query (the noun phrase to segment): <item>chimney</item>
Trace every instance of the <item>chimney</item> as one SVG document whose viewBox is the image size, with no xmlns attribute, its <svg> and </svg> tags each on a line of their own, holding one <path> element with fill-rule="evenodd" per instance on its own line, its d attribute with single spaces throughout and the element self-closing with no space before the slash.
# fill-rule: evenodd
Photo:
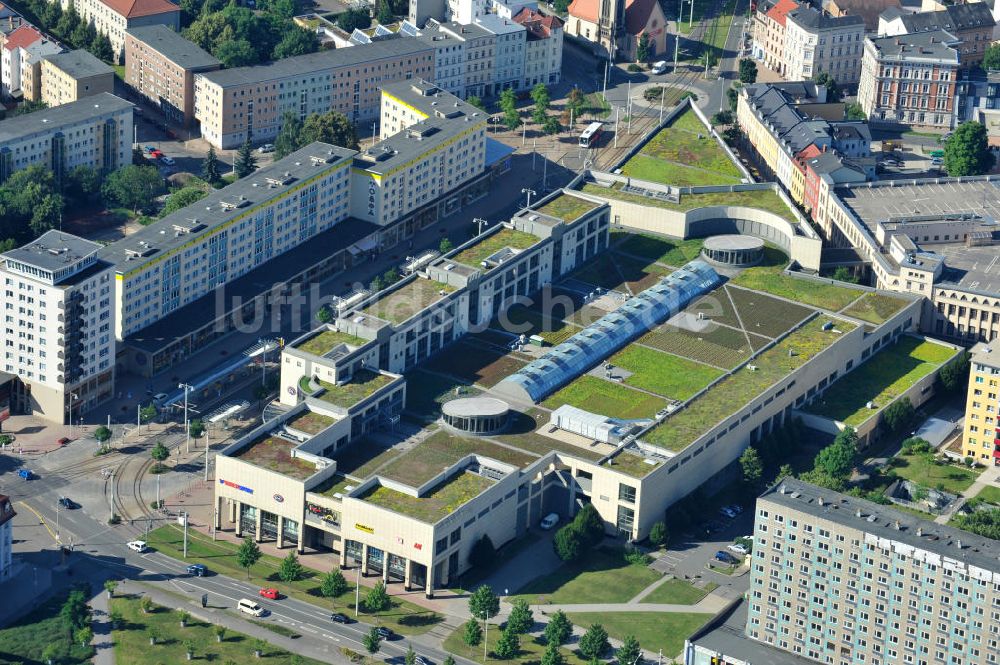
<svg viewBox="0 0 1000 665">
<path fill-rule="evenodd" d="M 960 539 L 956 541 L 956 546 L 960 551 L 962 548 L 962 542 Z"/>
<path fill-rule="evenodd" d="M 862 517 L 862 513 L 860 509 L 857 509 L 855 513 L 855 515 L 857 518 L 861 518 Z"/>
<path fill-rule="evenodd" d="M 786 485 L 784 484 L 782 484 L 779 489 L 780 494 L 784 495 L 785 493 L 786 495 Z"/>
<path fill-rule="evenodd" d="M 824 506 L 824 499 L 821 497 L 819 497 L 818 500 L 818 505 L 820 506 Z"/>
<path fill-rule="evenodd" d="M 916 535 L 919 537 L 923 536 L 923 531 L 921 527 L 918 527 L 916 531 Z"/>
</svg>

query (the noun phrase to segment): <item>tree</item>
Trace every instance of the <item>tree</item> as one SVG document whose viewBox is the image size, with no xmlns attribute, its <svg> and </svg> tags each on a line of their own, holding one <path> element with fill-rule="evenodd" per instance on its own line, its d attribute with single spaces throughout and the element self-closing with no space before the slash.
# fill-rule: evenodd
<svg viewBox="0 0 1000 665">
<path fill-rule="evenodd" d="M 907 396 L 897 400 L 884 409 L 882 415 L 882 419 L 888 430 L 893 433 L 897 432 L 906 426 L 913 420 L 915 413 L 913 405 Z"/>
<path fill-rule="evenodd" d="M 72 590 L 68 595 L 66 600 L 60 609 L 60 617 L 71 629 L 76 630 L 88 625 L 90 620 L 90 615 L 85 596 L 81 590 L 77 588 Z"/>
<path fill-rule="evenodd" d="M 845 119 L 848 120 L 865 121 L 867 117 L 861 105 L 855 101 L 846 105 L 845 110 Z"/>
<path fill-rule="evenodd" d="M 272 59 L 276 60 L 284 58 L 302 55 L 315 52 L 319 49 L 319 42 L 315 32 L 309 31 L 296 26 L 285 34 L 275 47 L 272 53 Z"/>
<path fill-rule="evenodd" d="M 944 146 L 944 160 L 943 165 L 949 176 L 956 177 L 985 174 L 994 166 L 994 157 L 989 147 L 987 129 L 983 124 L 975 121 L 961 123 Z"/>
<path fill-rule="evenodd" d="M 574 122 L 580 117 L 585 105 L 585 97 L 582 91 L 578 88 L 574 87 L 567 96 L 565 104 L 565 108 L 570 111 L 571 121 Z"/>
<path fill-rule="evenodd" d="M 81 165 L 74 168 L 69 172 L 65 183 L 68 191 L 72 196 L 81 200 L 90 198 L 98 193 L 101 187 L 101 173 L 96 168 L 86 165 Z"/>
<path fill-rule="evenodd" d="M 275 159 L 280 159 L 295 151 L 302 145 L 301 140 L 302 122 L 297 113 L 285 112 L 282 118 L 282 124 L 274 143 L 275 147 Z"/>
<path fill-rule="evenodd" d="M 213 55 L 227 68 L 231 68 L 254 65 L 257 59 L 254 48 L 248 40 L 244 39 L 234 39 L 236 40 L 226 41 L 213 50 Z"/>
<path fill-rule="evenodd" d="M 96 28 L 94 26 L 93 21 L 80 21 L 70 36 L 70 41 L 78 48 L 85 49 L 92 43 L 97 34 Z"/>
<path fill-rule="evenodd" d="M 577 527 L 572 523 L 566 525 L 558 530 L 553 539 L 553 543 L 554 551 L 561 560 L 566 561 L 573 561 L 579 558 L 583 550 L 583 540 Z"/>
<path fill-rule="evenodd" d="M 141 210 L 150 210 L 156 197 L 164 192 L 164 183 L 156 167 L 146 166 L 127 165 L 109 174 L 102 187 L 102 194 L 105 198 L 122 206 L 130 208 L 137 213 Z"/>
<path fill-rule="evenodd" d="M 609 648 L 608 634 L 601 624 L 592 624 L 580 639 L 579 644 L 579 650 L 587 659 L 592 660 L 597 659 Z"/>
<path fill-rule="evenodd" d="M 207 182 L 214 185 L 220 178 L 220 172 L 218 159 L 214 147 L 210 146 L 204 162 L 202 166 L 202 175 Z"/>
<path fill-rule="evenodd" d="M 194 419 L 189 422 L 189 436 L 196 439 L 201 437 L 205 432 L 205 427 L 202 420 L 198 419 Z"/>
<path fill-rule="evenodd" d="M 735 83 L 726 90 L 727 99 L 729 103 L 730 110 L 734 113 L 737 111 L 739 92 L 743 85 Z"/>
<path fill-rule="evenodd" d="M 547 645 L 540 661 L 540 665 L 564 665 L 564 659 L 558 645 L 550 642 Z"/>
<path fill-rule="evenodd" d="M 385 25 L 392 23 L 394 19 L 392 11 L 387 0 L 380 0 L 377 16 L 378 23 Z"/>
<path fill-rule="evenodd" d="M 984 537 L 996 540 L 1000 540 L 1000 508 L 986 508 L 976 510 L 968 514 L 958 513 L 955 518 L 956 526 L 961 529 L 975 533 Z"/>
<path fill-rule="evenodd" d="M 712 125 L 728 125 L 732 124 L 734 119 L 732 111 L 724 110 L 714 113 L 710 120 Z"/>
<path fill-rule="evenodd" d="M 605 536 L 604 523 L 603 519 L 593 504 L 589 503 L 584 505 L 574 518 L 573 523 L 579 530 L 581 537 L 585 545 L 595 545 L 601 542 Z"/>
<path fill-rule="evenodd" d="M 486 621 L 498 614 L 500 607 L 499 599 L 489 585 L 480 585 L 472 594 L 469 599 L 469 609 L 472 616 L 478 619 Z"/>
<path fill-rule="evenodd" d="M 182 628 L 186 627 L 187 624 L 191 617 L 190 613 L 186 611 L 181 611 L 179 614 L 179 619 L 180 627 Z"/>
<path fill-rule="evenodd" d="M 139 413 L 140 423 L 147 423 L 157 416 L 157 411 L 154 405 L 148 403 L 148 405 L 141 407 Z"/>
<path fill-rule="evenodd" d="M 478 621 L 474 618 L 470 618 L 464 625 L 462 638 L 464 643 L 471 647 L 479 646 L 483 638 L 483 631 Z"/>
<path fill-rule="evenodd" d="M 55 643 L 49 643 L 42 652 L 42 658 L 48 665 L 52 665 L 60 655 L 60 647 Z"/>
<path fill-rule="evenodd" d="M 247 572 L 247 579 L 250 579 L 250 570 L 255 563 L 261 558 L 262 554 L 257 544 L 250 536 L 244 538 L 237 550 L 236 555 L 236 559 L 239 566 L 245 568 Z"/>
<path fill-rule="evenodd" d="M 666 526 L 663 521 L 658 521 L 652 525 L 649 534 L 649 540 L 651 544 L 657 547 L 662 547 L 667 543 L 668 537 Z"/>
<path fill-rule="evenodd" d="M 183 640 L 183 647 L 187 660 L 192 660 L 196 645 L 194 641 L 190 639 Z"/>
<path fill-rule="evenodd" d="M 966 389 L 967 378 L 969 367 L 969 353 L 963 351 L 960 356 L 953 361 L 941 368 L 939 372 L 939 378 L 942 388 L 949 392 L 954 392 Z"/>
<path fill-rule="evenodd" d="M 763 464 L 756 448 L 752 447 L 748 447 L 743 453 L 739 459 L 742 472 L 743 482 L 752 488 L 757 486 L 760 482 L 763 476 Z"/>
<path fill-rule="evenodd" d="M 456 665 L 456 662 L 453 657 L 451 654 L 447 655 L 442 664 L 443 665 Z"/>
<path fill-rule="evenodd" d="M 291 551 L 281 562 L 278 573 L 280 579 L 284 582 L 289 583 L 299 580 L 302 576 L 303 568 L 296 555 L 295 551 Z"/>
<path fill-rule="evenodd" d="M 785 478 L 794 476 L 793 468 L 788 464 L 783 464 L 779 469 L 776 475 L 774 482 L 777 482 Z"/>
<path fill-rule="evenodd" d="M 344 114 L 334 111 L 321 114 L 312 114 L 307 117 L 302 127 L 299 145 L 306 145 L 316 141 L 320 141 L 353 150 L 358 149 L 358 142 L 355 127 Z"/>
<path fill-rule="evenodd" d="M 106 592 L 109 599 L 113 598 L 118 583 L 114 580 L 109 579 L 104 581 L 103 587 Z"/>
<path fill-rule="evenodd" d="M 501 634 L 494 647 L 493 653 L 496 658 L 500 660 L 508 660 L 517 656 L 520 646 L 518 634 L 509 629 L 505 629 Z"/>
<path fill-rule="evenodd" d="M 55 29 L 56 34 L 66 40 L 71 39 L 71 35 L 77 28 L 80 22 L 80 17 L 74 5 L 71 1 L 68 8 L 61 15 Z"/>
<path fill-rule="evenodd" d="M 391 602 L 385 586 L 384 582 L 378 581 L 373 588 L 368 591 L 365 601 L 365 608 L 367 612 L 375 614 L 383 611 L 389 608 Z"/>
<path fill-rule="evenodd" d="M 850 283 L 858 283 L 858 280 L 849 269 L 844 266 L 838 266 L 830 277 L 835 280 Z"/>
<path fill-rule="evenodd" d="M 133 147 L 132 154 L 132 158 L 131 163 L 134 165 L 140 166 L 148 164 L 142 149 L 137 146 Z"/>
<path fill-rule="evenodd" d="M 382 640 L 382 638 L 376 627 L 372 627 L 363 637 L 363 645 L 369 654 L 373 655 L 379 652 Z"/>
<path fill-rule="evenodd" d="M 94 433 L 94 437 L 98 442 L 102 444 L 111 439 L 112 433 L 110 429 L 103 425 L 102 425 L 95 429 Z"/>
<path fill-rule="evenodd" d="M 542 124 L 542 130 L 547 135 L 555 135 L 562 131 L 562 127 L 560 121 L 554 116 L 547 116 Z"/>
<path fill-rule="evenodd" d="M 187 186 L 176 191 L 168 196 L 166 204 L 161 212 L 161 216 L 165 216 L 176 211 L 194 204 L 206 196 L 207 192 L 202 188 L 194 186 Z"/>
<path fill-rule="evenodd" d="M 330 323 L 334 318 L 333 309 L 328 305 L 323 305 L 316 311 L 315 318 L 322 323 Z"/>
<path fill-rule="evenodd" d="M 220 643 L 224 641 L 227 630 L 226 626 L 216 625 L 212 628 L 218 643 Z"/>
<path fill-rule="evenodd" d="M 525 599 L 519 598 L 515 600 L 506 624 L 506 629 L 514 632 L 518 634 L 524 634 L 529 633 L 534 624 L 533 613 Z"/>
<path fill-rule="evenodd" d="M 239 149 L 235 161 L 235 167 L 236 177 L 239 179 L 246 177 L 255 171 L 257 167 L 257 161 L 252 149 L 249 139 L 246 139 Z"/>
<path fill-rule="evenodd" d="M 474 566 L 479 567 L 488 567 L 494 563 L 496 555 L 496 551 L 491 539 L 485 533 L 473 546 L 469 556 L 470 563 Z"/>
<path fill-rule="evenodd" d="M 545 628 L 543 633 L 547 643 L 552 644 L 562 645 L 568 640 L 572 633 L 572 624 L 566 615 L 562 610 L 557 610 L 551 617 Z"/>
<path fill-rule="evenodd" d="M 151 646 L 155 645 L 157 641 L 160 637 L 160 632 L 155 626 L 151 626 L 147 629 L 146 634 L 149 640 Z"/>
<path fill-rule="evenodd" d="M 35 236 L 39 236 L 47 231 L 57 227 L 61 216 L 64 205 L 64 201 L 62 196 L 57 194 L 50 194 L 43 197 L 34 208 L 29 224 L 31 230 Z"/>
<path fill-rule="evenodd" d="M 371 24 L 371 19 L 366 9 L 356 8 L 352 8 L 340 14 L 336 20 L 338 26 L 350 34 L 356 29 L 363 29 L 368 28 Z"/>
<path fill-rule="evenodd" d="M 470 95 L 466 100 L 467 103 L 483 111 L 486 111 L 486 105 L 480 97 L 474 95 Z"/>
<path fill-rule="evenodd" d="M 831 103 L 839 102 L 842 97 L 842 93 L 834 77 L 828 72 L 821 72 L 814 78 L 817 84 L 827 87 L 827 101 Z"/>
<path fill-rule="evenodd" d="M 984 70 L 991 71 L 1000 69 L 1000 44 L 994 43 L 987 48 L 984 54 L 982 65 Z"/>
<path fill-rule="evenodd" d="M 615 655 L 619 665 L 635 665 L 641 655 L 641 648 L 639 643 L 634 635 L 628 633 L 624 638 L 620 647 L 616 650 Z"/>
<path fill-rule="evenodd" d="M 739 62 L 739 81 L 745 85 L 750 85 L 755 83 L 758 75 L 758 70 L 756 62 L 751 59 L 741 59 Z"/>
<path fill-rule="evenodd" d="M 845 479 L 850 473 L 853 468 L 854 460 L 857 451 L 856 446 L 848 442 L 835 442 L 819 451 L 814 461 L 814 465 L 816 470 L 834 479 Z"/>
<path fill-rule="evenodd" d="M 115 53 L 109 38 L 106 34 L 98 33 L 89 46 L 89 51 L 97 58 L 105 62 L 111 63 L 115 61 Z"/>
<path fill-rule="evenodd" d="M 150 451 L 150 456 L 156 463 L 157 468 L 161 467 L 163 462 L 169 457 L 170 453 L 169 449 L 160 441 L 157 441 L 153 448 Z"/>
<path fill-rule="evenodd" d="M 520 115 L 516 107 L 516 95 L 512 89 L 506 89 L 501 93 L 499 104 L 504 116 L 504 123 L 510 131 L 521 125 Z"/>
<path fill-rule="evenodd" d="M 267 646 L 267 642 L 262 639 L 258 638 L 253 641 L 253 651 L 256 658 L 262 658 L 263 653 Z"/>
<path fill-rule="evenodd" d="M 531 96 L 534 102 L 533 119 L 537 124 L 543 124 L 545 120 L 551 101 L 550 95 L 546 87 L 543 83 L 538 83 L 531 91 Z"/>
<path fill-rule="evenodd" d="M 404 656 L 404 661 L 405 665 L 415 665 L 416 661 L 416 654 L 412 647 L 412 644 L 408 643 L 406 652 Z M 387 3 L 383 2 L 383 6 Z"/>
<path fill-rule="evenodd" d="M 442 238 L 439 244 L 439 252 L 442 254 L 446 254 L 454 249 L 452 242 L 446 237 Z"/>
<path fill-rule="evenodd" d="M 348 590 L 348 584 L 343 574 L 340 569 L 335 569 L 324 575 L 321 582 L 320 591 L 323 596 L 327 598 L 332 598 L 340 596 Z"/>
<path fill-rule="evenodd" d="M 651 58 L 652 45 L 652 41 L 648 33 L 644 32 L 640 35 L 637 45 L 637 62 L 646 62 Z"/>
<path fill-rule="evenodd" d="M 147 614 L 151 611 L 153 607 L 153 603 L 151 599 L 147 596 L 143 596 L 140 602 L 140 608 L 143 614 Z"/>
<path fill-rule="evenodd" d="M 570 2 L 570 0 L 554 0 L 553 5 L 554 8 L 558 14 L 563 15 L 567 13 Z"/>
</svg>

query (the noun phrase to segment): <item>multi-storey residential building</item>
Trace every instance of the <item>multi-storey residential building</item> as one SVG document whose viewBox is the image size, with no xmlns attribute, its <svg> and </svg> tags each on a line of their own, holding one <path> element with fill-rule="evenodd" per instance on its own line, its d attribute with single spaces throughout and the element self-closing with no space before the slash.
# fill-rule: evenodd
<svg viewBox="0 0 1000 665">
<path fill-rule="evenodd" d="M 523 80 L 523 88 L 531 88 L 540 82 L 551 85 L 559 82 L 561 77 L 563 42 L 563 23 L 559 17 L 544 15 L 526 6 L 512 19 L 526 28 L 526 37 Z"/>
<path fill-rule="evenodd" d="M 0 123 L 0 182 L 5 181 L 13 172 L 35 164 L 41 164 L 53 170 L 57 180 L 74 167 L 84 165 L 96 168 L 106 173 L 131 162 L 134 105 L 109 93 L 99 93 L 82 100 L 8 119 Z"/>
<path fill-rule="evenodd" d="M 485 167 L 485 140 L 488 114 L 424 81 L 386 83 L 382 88 L 381 141 L 355 157 L 351 178 L 351 216 L 381 225 L 389 225 L 482 174 Z"/>
<path fill-rule="evenodd" d="M 190 126 L 194 119 L 194 74 L 221 69 L 221 62 L 165 25 L 154 25 L 128 29 L 125 40 L 125 82 L 152 103 L 160 108 L 168 121 Z"/>
<path fill-rule="evenodd" d="M 2 367 L 5 372 L 16 375 L 20 380 L 13 399 L 19 411 L 43 414 L 61 421 L 73 418 L 82 411 L 110 396 L 114 384 L 115 346 L 113 323 L 114 282 L 111 266 L 97 257 L 102 245 L 56 231 L 48 231 L 35 241 L 0 255 L 0 285 L 3 289 L 4 345 L 2 352 Z"/>
<path fill-rule="evenodd" d="M 85 50 L 79 49 L 65 53 L 46 56 L 41 61 L 41 100 L 51 107 L 71 102 L 103 92 L 112 94 L 114 87 L 114 71 L 112 67 L 104 63 Z"/>
<path fill-rule="evenodd" d="M 809 6 L 804 6 L 789 12 L 786 16 L 784 50 L 780 71 L 787 80 L 810 80 L 823 72 L 828 73 L 843 87 L 853 89 L 859 82 L 863 52 L 864 23 L 860 16 L 833 17 Z"/>
<path fill-rule="evenodd" d="M 780 72 L 784 63 L 786 22 L 788 13 L 799 8 L 799 3 L 794 0 L 763 0 L 756 5 L 752 25 L 752 51 L 753 57 L 763 62 L 766 67 L 776 72 Z"/>
<path fill-rule="evenodd" d="M 59 44 L 45 36 L 33 26 L 29 24 L 23 24 L 8 35 L 0 49 L 0 94 L 6 99 L 21 97 L 32 100 L 37 100 L 36 90 L 40 95 L 40 85 L 36 85 L 40 78 L 39 71 L 41 58 L 48 55 L 58 53 L 63 50 Z M 29 90 L 25 96 L 25 86 Z"/>
<path fill-rule="evenodd" d="M 61 3 L 65 11 L 72 2 L 83 21 L 92 21 L 98 33 L 106 35 L 109 39 L 116 57 L 119 61 L 124 56 L 126 32 L 132 28 L 153 25 L 164 25 L 175 31 L 180 30 L 180 6 L 168 0 L 50 0 Z"/>
<path fill-rule="evenodd" d="M 942 30 L 947 32 L 961 43 L 954 46 L 958 52 L 961 68 L 966 69 L 976 67 L 982 62 L 986 49 L 992 41 L 996 22 L 993 17 L 989 6 L 984 2 L 971 2 L 973 3 L 951 4 L 937 11 L 924 11 L 916 13 L 906 12 L 896 8 L 888 9 L 879 16 L 878 36 L 896 36 Z"/>
<path fill-rule="evenodd" d="M 929 665 L 936 663 L 996 663 L 1000 658 L 1000 634 L 996 633 L 1000 615 L 1000 548 L 997 541 L 912 516 L 899 510 L 786 477 L 757 499 L 746 636 L 819 663 L 867 663 Z"/>
<path fill-rule="evenodd" d="M 25 23 L 24 18 L 15 10 L 5 3 L 0 3 L 0 46 L 2 48 L 8 36 Z"/>
<path fill-rule="evenodd" d="M 12 535 L 13 519 L 16 515 L 9 497 L 5 495 L 0 495 L 0 580 L 4 580 L 8 579 L 12 570 Z"/>
<path fill-rule="evenodd" d="M 995 342 L 991 344 L 980 342 L 971 349 L 970 369 L 962 446 L 963 456 L 984 465 L 1000 465 L 1000 396 L 1000 350 Z"/>
<path fill-rule="evenodd" d="M 463 42 L 465 59 L 463 76 L 465 84 L 465 90 L 462 97 L 476 96 L 481 98 L 492 94 L 496 83 L 495 61 L 497 44 L 496 35 L 477 24 L 463 24 L 456 22 L 440 22 L 432 20 L 426 29 L 435 29 Z M 429 80 L 430 77 L 420 76 Z"/>
<path fill-rule="evenodd" d="M 861 79 L 858 89 L 858 101 L 872 125 L 907 125 L 943 131 L 954 127 L 956 108 L 955 92 L 960 62 L 958 49 L 959 43 L 951 33 L 941 30 L 927 32 L 866 39 Z"/>
<path fill-rule="evenodd" d="M 476 24 L 495 35 L 494 61 L 493 72 L 494 84 L 488 94 L 498 94 L 505 89 L 520 90 L 523 86 L 523 78 L 525 66 L 526 30 L 522 25 L 510 19 L 501 18 L 493 14 L 488 14 L 476 19 Z"/>
<path fill-rule="evenodd" d="M 466 41 L 456 36 L 450 32 L 439 29 L 439 24 L 429 21 L 425 29 L 420 30 L 413 26 L 413 30 L 418 38 L 434 49 L 434 61 L 435 83 L 444 90 L 459 97 L 464 97 L 466 93 L 465 79 L 466 69 Z"/>
<path fill-rule="evenodd" d="M 252 67 L 241 67 L 195 74 L 195 116 L 199 120 L 203 137 L 217 148 L 234 148 L 246 141 L 263 141 L 276 138 L 285 112 L 292 112 L 303 118 L 312 113 L 323 113 L 333 110 L 344 114 L 353 122 L 371 122 L 378 117 L 381 86 L 385 83 L 412 78 L 434 79 L 435 50 L 421 40 L 398 37 L 390 37 L 361 46 L 330 50 L 288 58 Z"/>
</svg>

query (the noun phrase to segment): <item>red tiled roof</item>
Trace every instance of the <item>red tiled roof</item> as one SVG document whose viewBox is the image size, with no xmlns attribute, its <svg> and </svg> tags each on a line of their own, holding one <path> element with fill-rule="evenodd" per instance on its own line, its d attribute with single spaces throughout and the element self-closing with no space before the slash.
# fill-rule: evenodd
<svg viewBox="0 0 1000 665">
<path fill-rule="evenodd" d="M 173 3 L 168 0 L 101 0 L 101 2 L 117 13 L 128 18 L 135 18 L 177 11 L 181 11 L 179 5 Z"/>
<path fill-rule="evenodd" d="M 626 0 L 625 13 L 625 17 L 626 29 L 629 34 L 637 36 L 645 30 L 649 22 L 651 13 L 659 0 Z"/>
<path fill-rule="evenodd" d="M 598 19 L 598 0 L 573 0 L 568 9 L 569 16 L 570 15 L 591 23 L 597 23 Z"/>
<path fill-rule="evenodd" d="M 562 28 L 564 23 L 557 16 L 552 16 L 544 15 L 525 6 L 512 20 L 524 26 L 528 32 L 536 37 L 543 39 L 551 36 L 552 30 Z"/>
<path fill-rule="evenodd" d="M 799 4 L 794 0 L 780 0 L 767 12 L 767 16 L 781 25 L 785 26 L 787 13 L 799 8 Z"/>
<path fill-rule="evenodd" d="M 42 39 L 42 35 L 37 29 L 30 25 L 23 25 L 8 35 L 4 44 L 5 49 L 12 51 L 16 48 L 24 48 Z"/>
</svg>

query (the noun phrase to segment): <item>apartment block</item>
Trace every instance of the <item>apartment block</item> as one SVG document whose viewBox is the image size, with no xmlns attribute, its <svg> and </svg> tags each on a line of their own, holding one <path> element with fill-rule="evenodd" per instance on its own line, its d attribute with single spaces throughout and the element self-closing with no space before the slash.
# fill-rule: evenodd
<svg viewBox="0 0 1000 665">
<path fill-rule="evenodd" d="M 285 112 L 293 112 L 303 118 L 312 113 L 341 112 L 353 122 L 371 122 L 379 116 L 380 88 L 386 83 L 413 78 L 434 80 L 435 50 L 420 40 L 391 37 L 362 46 L 330 50 L 288 58 L 252 67 L 242 67 L 195 74 L 195 116 L 200 123 L 203 138 L 218 148 L 236 148 L 245 141 L 262 142 L 276 137 Z"/>
<path fill-rule="evenodd" d="M 115 345 L 113 323 L 114 282 L 111 266 L 97 256 L 102 245 L 56 231 L 49 231 L 31 243 L 0 255 L 0 278 L 3 290 L 4 340 L 2 370 L 19 378 L 13 400 L 16 411 L 41 414 L 63 422 L 110 396 L 114 383 Z"/>
<path fill-rule="evenodd" d="M 195 120 L 194 79 L 196 74 L 218 70 L 222 65 L 216 58 L 165 25 L 152 25 L 144 27 L 132 28 L 126 32 L 124 48 L 125 54 L 125 82 L 145 98 L 161 109 L 167 120 L 188 127 Z"/>
<path fill-rule="evenodd" d="M 556 84 L 561 80 L 561 74 L 564 30 L 562 20 L 556 16 L 544 15 L 529 7 L 525 7 L 512 18 L 526 29 L 526 36 L 523 79 L 523 87 L 529 89 L 540 83 L 551 85 Z"/>
<path fill-rule="evenodd" d="M 65 12 L 71 1 L 83 20 L 93 22 L 97 32 L 108 36 L 119 63 L 124 56 L 126 35 L 128 29 L 153 25 L 163 25 L 174 31 L 180 30 L 180 6 L 168 0 L 50 0 L 61 2 Z"/>
<path fill-rule="evenodd" d="M 947 32 L 960 42 L 955 47 L 959 55 L 960 64 L 963 69 L 970 69 L 981 64 L 986 50 L 992 41 L 996 23 L 989 4 L 985 2 L 953 3 L 936 11 L 905 12 L 897 8 L 888 9 L 880 15 L 877 34 L 881 36 L 897 36 L 942 30 Z"/>
<path fill-rule="evenodd" d="M 8 36 L 14 31 L 25 24 L 23 16 L 7 4 L 0 2 L 0 46 L 2 48 Z"/>
<path fill-rule="evenodd" d="M 26 100 L 37 101 L 40 97 L 40 65 L 42 57 L 64 51 L 62 46 L 42 33 L 30 24 L 23 24 L 8 34 L 0 50 L 0 94 L 5 99 L 22 98 Z"/>
<path fill-rule="evenodd" d="M 498 36 L 475 23 L 463 24 L 455 21 L 441 22 L 432 20 L 425 29 L 429 29 L 433 26 L 438 30 L 464 42 L 465 46 L 464 80 L 465 86 L 463 97 L 476 96 L 482 98 L 493 94 L 496 80 L 495 63 Z"/>
<path fill-rule="evenodd" d="M 458 37 L 450 32 L 439 29 L 439 25 L 430 21 L 424 29 L 419 29 L 414 25 L 412 31 L 416 34 L 416 38 L 422 41 L 434 49 L 434 62 L 435 82 L 439 87 L 447 92 L 460 97 L 465 97 L 466 51 L 466 40 Z"/>
<path fill-rule="evenodd" d="M 35 164 L 41 164 L 53 170 L 57 180 L 74 167 L 84 165 L 108 172 L 131 162 L 134 105 L 109 93 L 102 92 L 82 100 L 4 120 L 0 125 L 0 182 L 5 181 L 13 172 Z"/>
<path fill-rule="evenodd" d="M 353 217 L 381 225 L 389 225 L 482 174 L 485 168 L 485 143 L 488 114 L 424 81 L 404 81 L 382 85 L 381 141 L 355 157 L 351 177 L 351 213 Z"/>
<path fill-rule="evenodd" d="M 960 62 L 959 48 L 961 43 L 950 32 L 934 30 L 927 32 L 866 39 L 861 79 L 858 89 L 858 102 L 862 107 L 871 125 L 903 125 L 942 131 L 946 131 L 954 127 L 956 111 L 956 84 Z"/>
<path fill-rule="evenodd" d="M 974 459 L 978 463 L 988 465 L 1000 465 L 1000 425 L 997 420 L 1000 407 L 1000 353 L 995 342 L 991 345 L 980 342 L 971 349 L 970 371 L 962 446 L 963 456 Z"/>
<path fill-rule="evenodd" d="M 859 81 L 863 54 L 864 22 L 860 16 L 835 17 L 809 6 L 804 6 L 789 12 L 786 16 L 784 50 L 780 71 L 787 80 L 809 80 L 824 72 L 830 74 L 841 87 L 854 89 Z"/>
<path fill-rule="evenodd" d="M 794 0 L 761 0 L 756 6 L 753 17 L 752 26 L 753 39 L 752 44 L 752 53 L 754 58 L 762 61 L 767 68 L 780 73 L 784 64 L 786 23 L 788 13 L 799 8 L 799 3 Z"/>
<path fill-rule="evenodd" d="M 494 14 L 488 14 L 476 19 L 476 24 L 495 35 L 495 40 L 493 73 L 494 85 L 488 94 L 498 95 L 504 89 L 518 90 L 522 88 L 525 65 L 526 28 L 514 20 L 502 18 Z"/>
<path fill-rule="evenodd" d="M 104 63 L 85 50 L 79 49 L 70 52 L 45 56 L 41 61 L 41 100 L 51 107 L 57 106 L 101 93 L 112 93 L 114 89 L 114 71 L 112 67 Z"/>
<path fill-rule="evenodd" d="M 908 665 L 995 663 L 1000 659 L 1000 548 L 997 541 L 919 518 L 892 508 L 786 477 L 757 499 L 746 636 L 781 650 L 820 663 Z"/>
</svg>

